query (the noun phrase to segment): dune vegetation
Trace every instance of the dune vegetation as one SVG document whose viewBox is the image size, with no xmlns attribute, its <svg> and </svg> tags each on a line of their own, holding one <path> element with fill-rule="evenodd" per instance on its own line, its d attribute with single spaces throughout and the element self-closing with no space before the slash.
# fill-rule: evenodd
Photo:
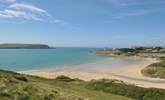
<svg viewBox="0 0 165 100">
<path fill-rule="evenodd" d="M 142 71 L 143 75 L 150 77 L 157 78 L 161 78 L 165 79 L 165 58 L 163 57 L 164 58 L 159 58 L 160 60 L 161 61 L 150 65 L 144 69 Z"/>
<path fill-rule="evenodd" d="M 104 80 L 106 79 L 99 80 L 95 80 L 87 82 L 77 79 L 72 79 L 68 77 L 62 76 L 60 76 L 55 79 L 48 79 L 32 76 L 19 74 L 12 72 L 6 71 L 2 71 L 1 69 L 0 74 L 0 99 L 5 100 L 135 100 L 133 99 L 140 100 L 164 100 L 165 98 L 165 90 L 159 89 L 150 88 L 148 89 L 143 88 L 132 85 L 126 84 L 124 82 L 115 80 Z"/>
</svg>

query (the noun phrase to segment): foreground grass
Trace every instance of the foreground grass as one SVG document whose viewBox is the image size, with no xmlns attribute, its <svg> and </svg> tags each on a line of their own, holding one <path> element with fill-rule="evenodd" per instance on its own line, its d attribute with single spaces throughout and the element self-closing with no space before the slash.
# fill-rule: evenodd
<svg viewBox="0 0 165 100">
<path fill-rule="evenodd" d="M 0 71 L 0 100 L 133 100 L 126 97 L 121 96 L 109 93 L 105 93 L 100 91 L 90 90 L 92 89 L 87 89 L 86 86 L 89 83 L 76 79 L 72 79 L 65 77 L 60 77 L 56 79 L 52 79 L 52 80 L 36 77 L 24 75 L 17 74 L 12 72 L 2 71 Z"/>
<path fill-rule="evenodd" d="M 31 76 L 18 74 L 11 72 L 4 71 L 0 71 L 0 100 L 135 100 L 165 100 L 165 90 L 155 89 L 148 89 L 137 87 L 132 85 L 128 85 L 120 81 L 112 80 L 94 80 L 89 82 L 85 82 L 77 79 L 71 79 L 67 77 L 63 76 L 59 77 L 55 79 L 47 79 Z"/>
<path fill-rule="evenodd" d="M 102 91 L 106 93 L 111 93 L 124 96 L 132 98 L 136 100 L 165 100 L 165 90 L 161 89 L 148 88 L 148 89 L 131 85 L 126 84 L 121 81 L 113 80 L 103 80 L 105 79 L 101 80 L 91 81 L 87 86 L 87 88 L 98 91 Z"/>
<path fill-rule="evenodd" d="M 165 58 L 160 58 L 161 61 L 160 62 L 149 65 L 149 66 L 142 70 L 142 73 L 146 76 L 157 78 L 161 78 L 165 79 Z"/>
</svg>

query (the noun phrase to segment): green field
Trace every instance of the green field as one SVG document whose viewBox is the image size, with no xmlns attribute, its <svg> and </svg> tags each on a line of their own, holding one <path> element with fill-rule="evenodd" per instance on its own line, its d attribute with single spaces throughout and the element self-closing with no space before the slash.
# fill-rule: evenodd
<svg viewBox="0 0 165 100">
<path fill-rule="evenodd" d="M 148 89 L 137 87 L 133 85 L 128 85 L 122 82 L 123 81 L 111 80 L 98 80 L 87 82 L 81 80 L 75 79 L 71 79 L 67 77 L 63 76 L 59 77 L 55 79 L 47 79 L 31 76 L 18 74 L 16 73 L 5 71 L 0 71 L 0 100 L 164 100 L 165 98 L 165 90 L 155 89 Z"/>
</svg>

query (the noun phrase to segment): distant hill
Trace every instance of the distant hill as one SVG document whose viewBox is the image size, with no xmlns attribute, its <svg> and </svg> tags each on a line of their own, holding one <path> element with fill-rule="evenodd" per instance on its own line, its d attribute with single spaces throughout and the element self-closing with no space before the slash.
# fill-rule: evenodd
<svg viewBox="0 0 165 100">
<path fill-rule="evenodd" d="M 52 47 L 47 46 L 49 45 L 41 44 L 0 44 L 0 49 L 48 49 Z"/>
</svg>

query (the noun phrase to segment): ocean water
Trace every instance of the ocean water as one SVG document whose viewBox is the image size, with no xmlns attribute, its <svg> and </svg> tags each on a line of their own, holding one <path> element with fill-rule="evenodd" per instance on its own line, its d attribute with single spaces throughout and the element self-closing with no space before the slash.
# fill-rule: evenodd
<svg viewBox="0 0 165 100">
<path fill-rule="evenodd" d="M 105 59 L 105 57 L 103 57 L 95 55 L 90 54 L 89 51 L 92 49 L 88 48 L 59 48 L 55 49 L 0 49 L 0 69 L 14 71 L 19 71 L 36 70 L 50 68 L 59 68 L 64 66 L 68 66 L 69 67 L 71 65 L 85 63 L 92 62 Z"/>
</svg>

